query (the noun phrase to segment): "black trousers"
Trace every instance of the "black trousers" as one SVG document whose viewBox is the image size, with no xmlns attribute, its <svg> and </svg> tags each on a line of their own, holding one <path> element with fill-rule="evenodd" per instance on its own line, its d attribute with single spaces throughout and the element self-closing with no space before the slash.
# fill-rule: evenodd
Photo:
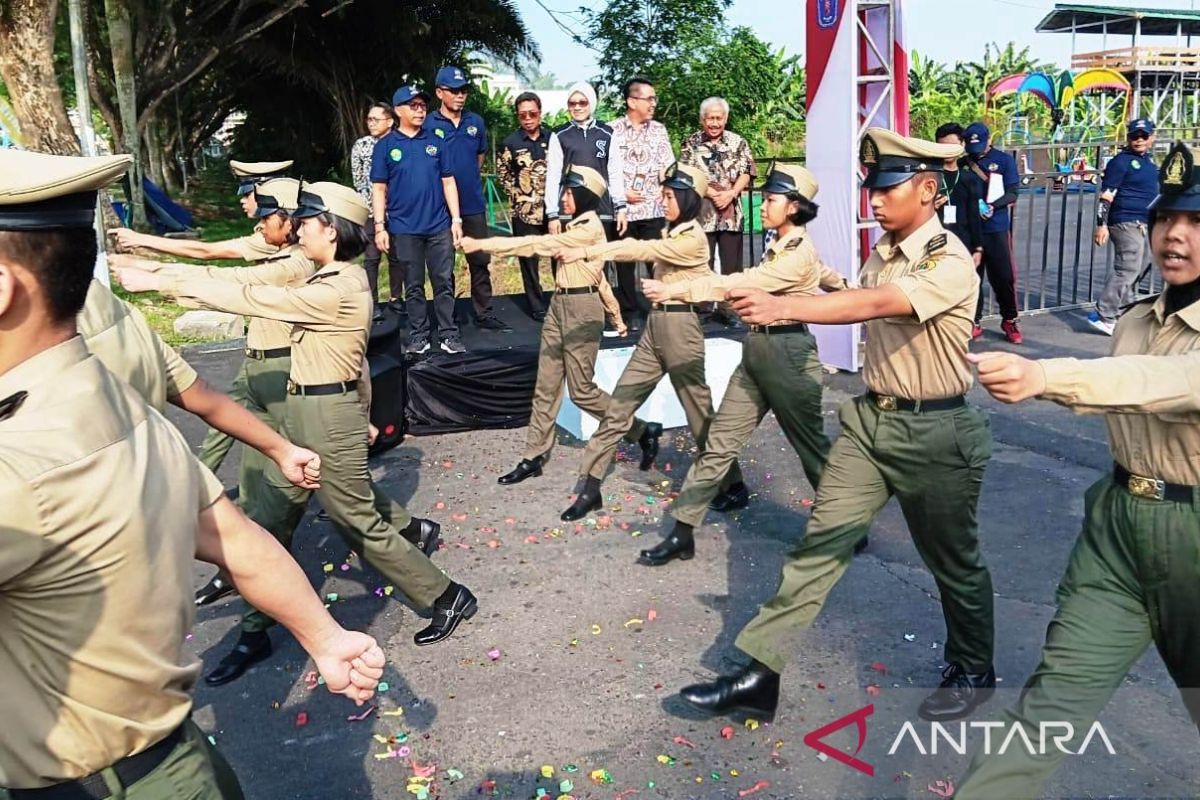
<svg viewBox="0 0 1200 800">
<path fill-rule="evenodd" d="M 363 266 L 368 276 L 372 298 L 373 302 L 378 302 L 378 280 L 382 255 L 375 243 L 375 229 L 373 220 L 369 217 L 363 228 L 367 241 L 364 253 Z M 403 284 L 404 276 L 403 271 L 396 266 L 398 262 L 394 254 L 395 242 L 395 237 L 391 237 L 391 251 L 388 255 L 390 273 L 391 293 L 388 299 L 403 299 Z"/>
<path fill-rule="evenodd" d="M 975 313 L 976 323 L 982 318 L 983 304 L 982 282 L 985 274 L 995 296 L 1003 319 L 1008 320 L 1017 319 L 1018 313 L 1015 285 L 1015 270 L 1008 232 L 985 233 L 980 236 L 984 254 L 978 271 L 981 283 L 980 294 Z"/>
<path fill-rule="evenodd" d="M 433 304 L 439 334 L 442 339 L 459 337 L 459 332 L 453 318 L 454 306 L 454 251 L 451 230 L 446 230 L 429 236 L 391 235 L 392 249 L 396 258 L 394 270 L 404 274 L 408 289 L 406 303 L 409 321 L 409 340 L 430 340 L 430 323 L 428 317 L 428 302 L 424 290 L 427 268 L 434 295 Z"/>
<path fill-rule="evenodd" d="M 613 286 L 614 294 L 618 302 L 623 317 L 628 320 L 632 315 L 642 315 L 641 297 L 637 274 L 637 262 L 615 262 L 617 281 Z M 624 235 L 619 238 L 641 240 L 659 240 L 666 223 L 664 218 L 653 218 L 644 220 L 630 221 Z M 615 239 L 615 223 L 612 223 L 612 233 L 608 233 L 610 223 L 604 223 L 609 240 Z"/>
<path fill-rule="evenodd" d="M 720 256 L 721 274 L 726 275 L 743 272 L 743 233 L 739 231 L 718 231 L 707 233 L 710 251 L 709 266 L 713 267 L 718 251 Z"/>
<path fill-rule="evenodd" d="M 529 308 L 530 314 L 545 313 L 547 308 L 547 301 L 540 284 L 539 267 L 540 258 L 536 256 L 518 257 L 525 295 Z M 547 231 L 546 222 L 538 225 L 528 223 L 519 219 L 514 216 L 512 220 L 513 236 L 545 235 Z"/>
<path fill-rule="evenodd" d="M 492 316 L 492 297 L 493 293 L 489 269 L 491 255 L 483 251 L 466 255 L 470 278 L 470 287 L 472 303 L 477 317 L 482 319 Z M 489 234 L 485 213 L 462 216 L 463 235 L 478 239 L 487 238 Z"/>
</svg>

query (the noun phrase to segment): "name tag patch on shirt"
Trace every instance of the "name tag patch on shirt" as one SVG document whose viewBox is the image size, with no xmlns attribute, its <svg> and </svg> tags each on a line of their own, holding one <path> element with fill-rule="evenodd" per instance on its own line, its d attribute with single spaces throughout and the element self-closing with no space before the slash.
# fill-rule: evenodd
<svg viewBox="0 0 1200 800">
<path fill-rule="evenodd" d="M 425 151 L 429 156 L 434 157 L 438 154 L 438 148 L 433 145 L 426 145 Z"/>
<path fill-rule="evenodd" d="M 440 138 L 445 138 L 445 131 L 439 128 L 434 128 L 434 134 Z"/>
<path fill-rule="evenodd" d="M 402 158 L 403 152 L 398 148 L 394 148 L 389 151 L 389 156 L 393 162 L 399 162 Z"/>
</svg>

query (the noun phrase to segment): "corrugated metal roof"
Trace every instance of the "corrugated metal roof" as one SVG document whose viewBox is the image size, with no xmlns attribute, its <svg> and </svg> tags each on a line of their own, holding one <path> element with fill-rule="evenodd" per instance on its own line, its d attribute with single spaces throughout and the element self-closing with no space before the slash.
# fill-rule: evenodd
<svg viewBox="0 0 1200 800">
<path fill-rule="evenodd" d="M 1108 33 L 1116 35 L 1133 35 L 1137 20 L 1141 19 L 1141 34 L 1147 36 L 1175 36 L 1181 27 L 1184 35 L 1200 35 L 1200 10 L 1134 8 L 1112 5 L 1058 3 L 1034 29 L 1038 32 L 1051 32 L 1070 33 L 1073 25 L 1078 32 L 1099 34 L 1106 23 Z"/>
</svg>

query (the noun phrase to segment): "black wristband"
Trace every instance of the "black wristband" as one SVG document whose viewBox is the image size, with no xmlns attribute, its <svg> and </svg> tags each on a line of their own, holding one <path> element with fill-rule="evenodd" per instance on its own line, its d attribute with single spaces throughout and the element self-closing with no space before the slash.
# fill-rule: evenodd
<svg viewBox="0 0 1200 800">
<path fill-rule="evenodd" d="M 1111 201 L 1100 200 L 1098 207 L 1096 218 L 1096 227 L 1107 227 L 1107 220 L 1111 205 Z"/>
</svg>

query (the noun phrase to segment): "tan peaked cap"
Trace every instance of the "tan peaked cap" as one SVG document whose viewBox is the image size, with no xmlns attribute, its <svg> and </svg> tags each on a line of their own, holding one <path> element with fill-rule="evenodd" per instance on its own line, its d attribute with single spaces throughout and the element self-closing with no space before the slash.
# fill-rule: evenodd
<svg viewBox="0 0 1200 800">
<path fill-rule="evenodd" d="M 96 191 L 108 185 L 126 173 L 133 159 L 129 154 L 90 157 L 54 155 L 9 149 L 0 149 L 0 205 L 11 205 L 36 202 L 79 193 Z"/>
<path fill-rule="evenodd" d="M 294 164 L 293 160 L 269 162 L 247 162 L 231 160 L 229 166 L 234 175 L 239 178 L 250 178 L 268 176 L 273 176 L 290 168 Z"/>
<path fill-rule="evenodd" d="M 583 183 L 583 187 L 597 197 L 602 199 L 607 191 L 607 184 L 605 180 L 598 171 L 592 168 L 584 166 L 571 166 L 567 174 L 575 173 Z"/>
<path fill-rule="evenodd" d="M 368 204 L 355 189 L 333 182 L 321 182 L 309 183 L 305 182 L 301 188 L 304 193 L 317 195 L 329 212 L 359 225 L 365 225 L 370 215 Z"/>
<path fill-rule="evenodd" d="M 264 196 L 274 198 L 279 209 L 290 212 L 296 210 L 298 206 L 298 197 L 300 189 L 300 181 L 294 178 L 284 178 L 269 179 L 256 185 L 254 191 L 256 198 Z"/>
<path fill-rule="evenodd" d="M 685 187 L 672 185 L 672 181 L 679 181 L 678 173 L 682 173 L 689 178 L 692 185 L 693 190 L 703 199 L 706 195 L 709 187 L 708 175 L 702 170 L 693 166 L 677 162 L 666 169 L 663 176 L 662 185 L 672 189 Z"/>
<path fill-rule="evenodd" d="M 810 201 L 814 200 L 819 190 L 819 185 L 815 175 L 804 166 L 796 164 L 775 163 L 771 169 L 771 173 L 780 173 L 788 178 L 796 191 L 806 199 Z M 764 191 L 772 192 L 772 175 L 769 174 L 763 187 Z"/>
</svg>

